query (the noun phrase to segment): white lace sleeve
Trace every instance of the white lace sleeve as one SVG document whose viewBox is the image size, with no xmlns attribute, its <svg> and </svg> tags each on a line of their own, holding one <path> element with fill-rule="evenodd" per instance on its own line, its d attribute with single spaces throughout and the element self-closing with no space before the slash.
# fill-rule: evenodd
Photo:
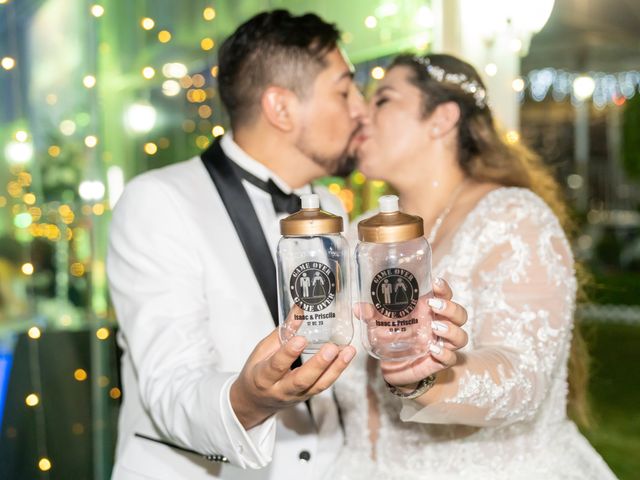
<svg viewBox="0 0 640 480">
<path fill-rule="evenodd" d="M 556 217 L 541 199 L 526 190 L 514 189 L 512 199 L 493 206 L 487 216 L 478 216 L 470 230 L 479 252 L 470 280 L 473 289 L 472 316 L 469 321 L 472 347 L 460 354 L 460 363 L 442 376 L 442 383 L 425 396 L 426 406 L 410 401 L 403 402 L 402 420 L 426 423 L 448 423 L 481 426 L 504 425 L 532 418 L 548 392 L 554 374 L 567 359 L 573 318 L 576 284 L 570 248 Z"/>
</svg>

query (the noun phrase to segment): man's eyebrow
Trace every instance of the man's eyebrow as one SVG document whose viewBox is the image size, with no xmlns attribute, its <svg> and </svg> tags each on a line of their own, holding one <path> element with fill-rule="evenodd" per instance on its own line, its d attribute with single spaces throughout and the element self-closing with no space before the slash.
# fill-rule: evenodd
<svg viewBox="0 0 640 480">
<path fill-rule="evenodd" d="M 344 79 L 346 78 L 351 79 L 355 78 L 354 77 L 354 72 L 350 70 L 346 70 L 337 78 L 336 83 L 338 83 Z"/>
</svg>

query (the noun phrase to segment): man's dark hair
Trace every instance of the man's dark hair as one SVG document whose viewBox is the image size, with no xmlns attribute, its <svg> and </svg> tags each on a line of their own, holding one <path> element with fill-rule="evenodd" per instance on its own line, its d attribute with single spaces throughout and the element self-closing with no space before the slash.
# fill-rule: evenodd
<svg viewBox="0 0 640 480">
<path fill-rule="evenodd" d="M 275 10 L 256 15 L 243 24 L 229 37 L 221 45 L 218 55 L 218 85 L 220 97 L 229 114 L 232 128 L 253 120 L 258 109 L 261 95 L 268 86 L 275 85 L 289 89 L 303 98 L 310 89 L 317 74 L 326 67 L 325 55 L 336 47 L 340 34 L 335 25 L 327 23 L 315 14 L 296 16 L 285 10 Z"/>
</svg>

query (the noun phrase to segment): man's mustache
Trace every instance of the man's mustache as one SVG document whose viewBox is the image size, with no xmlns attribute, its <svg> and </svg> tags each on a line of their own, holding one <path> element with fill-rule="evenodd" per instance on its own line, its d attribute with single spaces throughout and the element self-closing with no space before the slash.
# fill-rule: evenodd
<svg viewBox="0 0 640 480">
<path fill-rule="evenodd" d="M 362 125 L 359 125 L 352 133 L 349 139 L 345 153 L 342 161 L 338 164 L 336 169 L 333 173 L 334 176 L 345 177 L 349 176 L 357 168 L 357 148 L 359 143 L 357 140 L 362 130 Z"/>
</svg>

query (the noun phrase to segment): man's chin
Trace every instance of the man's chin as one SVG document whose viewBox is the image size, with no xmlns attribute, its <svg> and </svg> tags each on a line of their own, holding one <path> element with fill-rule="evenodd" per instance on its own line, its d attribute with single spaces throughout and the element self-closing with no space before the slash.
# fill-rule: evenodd
<svg viewBox="0 0 640 480">
<path fill-rule="evenodd" d="M 330 175 L 340 177 L 346 177 L 352 173 L 356 169 L 357 165 L 357 160 L 355 156 L 348 156 L 344 157 L 336 164 L 334 169 L 330 173 Z"/>
</svg>

